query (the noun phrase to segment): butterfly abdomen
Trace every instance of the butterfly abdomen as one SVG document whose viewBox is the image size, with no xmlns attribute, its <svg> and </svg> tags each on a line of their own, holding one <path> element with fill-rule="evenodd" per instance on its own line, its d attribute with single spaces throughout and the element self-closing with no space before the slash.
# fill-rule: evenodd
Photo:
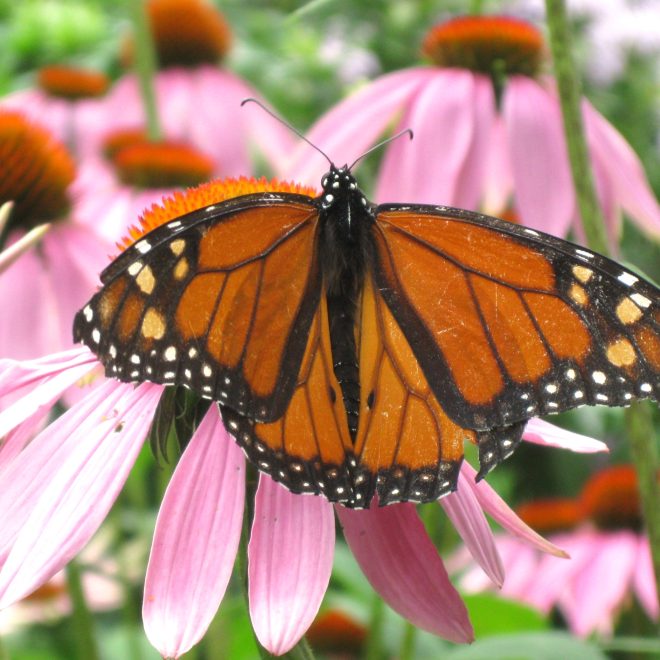
<svg viewBox="0 0 660 660">
<path fill-rule="evenodd" d="M 371 206 L 364 197 L 351 174 L 344 169 L 333 168 L 323 180 L 324 193 L 319 199 L 320 207 L 320 234 L 319 247 L 324 286 L 327 300 L 331 346 L 334 373 L 340 386 L 349 429 L 351 436 L 355 440 L 359 420 L 360 398 L 360 377 L 355 335 L 358 304 L 364 284 L 365 272 L 371 256 L 369 234 L 374 218 Z"/>
</svg>

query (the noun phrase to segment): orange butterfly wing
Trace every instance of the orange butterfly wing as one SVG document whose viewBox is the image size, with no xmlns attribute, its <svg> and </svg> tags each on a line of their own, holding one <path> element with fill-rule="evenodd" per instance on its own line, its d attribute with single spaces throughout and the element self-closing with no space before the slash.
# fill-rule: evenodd
<svg viewBox="0 0 660 660">
<path fill-rule="evenodd" d="M 409 344 L 434 396 L 454 423 L 465 428 L 492 432 L 480 440 L 482 476 L 506 454 L 519 438 L 523 422 L 534 415 L 557 412 L 585 404 L 625 405 L 637 397 L 657 397 L 660 389 L 660 315 L 657 290 L 610 260 L 549 236 L 488 217 L 445 207 L 404 207 L 380 206 L 373 234 L 377 262 L 373 268 L 375 284 Z"/>
<path fill-rule="evenodd" d="M 119 256 L 102 275 L 103 287 L 75 317 L 74 337 L 85 342 L 99 355 L 108 375 L 124 380 L 182 384 L 256 419 L 275 419 L 281 416 L 295 387 L 298 367 L 305 350 L 309 328 L 318 307 L 321 289 L 321 277 L 315 251 L 318 214 L 310 198 L 300 195 L 269 193 L 241 197 L 188 214 L 150 232 Z"/>
<path fill-rule="evenodd" d="M 351 476 L 354 460 L 353 450 L 339 384 L 333 370 L 326 299 L 322 296 L 310 328 L 309 336 L 291 401 L 280 419 L 269 423 L 260 423 L 238 414 L 230 408 L 221 407 L 225 423 L 249 458 L 260 470 L 269 474 L 293 492 L 322 494 L 332 501 L 351 502 L 353 495 Z"/>
</svg>

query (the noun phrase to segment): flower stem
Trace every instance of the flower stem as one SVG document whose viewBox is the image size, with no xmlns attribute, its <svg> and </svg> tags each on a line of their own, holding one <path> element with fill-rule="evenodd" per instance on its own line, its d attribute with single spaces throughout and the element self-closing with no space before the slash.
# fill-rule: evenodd
<svg viewBox="0 0 660 660">
<path fill-rule="evenodd" d="M 1 636 L 0 637 L 0 660 L 10 660 L 10 656 Z"/>
<path fill-rule="evenodd" d="M 76 561 L 72 560 L 68 565 L 66 571 L 68 589 L 73 608 L 72 614 L 73 634 L 77 651 L 77 657 L 87 660 L 100 660 L 97 643 L 95 636 L 93 618 L 87 604 L 83 588 L 81 571 Z"/>
<path fill-rule="evenodd" d="M 626 411 L 626 418 L 628 433 L 631 444 L 631 454 L 636 467 L 643 513 L 647 526 L 655 577 L 656 592 L 660 595 L 660 488 L 658 468 L 660 457 L 658 449 L 657 433 L 654 427 L 651 410 L 647 403 L 636 403 Z"/>
<path fill-rule="evenodd" d="M 155 141 L 161 139 L 162 133 L 158 117 L 155 91 L 153 82 L 156 69 L 156 54 L 146 9 L 146 3 L 142 0 L 135 0 L 130 3 L 132 10 L 132 16 L 135 39 L 135 66 L 145 111 L 147 134 L 150 140 Z"/>
<path fill-rule="evenodd" d="M 415 641 L 417 630 L 417 628 L 410 623 L 406 621 L 403 634 L 399 655 L 399 660 L 412 660 L 414 656 Z"/>
<path fill-rule="evenodd" d="M 593 249 L 607 254 L 608 246 L 604 224 L 597 200 L 590 167 L 580 108 L 580 90 L 571 50 L 570 33 L 564 0 L 546 0 L 546 10 L 550 36 L 550 41 L 564 122 L 564 127 L 579 210 L 589 246 Z M 638 405 L 630 408 L 626 415 L 628 431 L 632 447 L 632 456 L 638 476 L 640 496 L 651 547 L 657 589 L 660 594 L 660 488 L 658 481 L 660 466 L 658 452 L 647 408 Z"/>
<path fill-rule="evenodd" d="M 593 249 L 604 254 L 609 252 L 605 227 L 595 191 L 587 147 L 585 139 L 580 103 L 581 91 L 572 52 L 571 35 L 564 0 L 546 0 L 546 11 L 551 47 L 568 152 L 579 212 L 589 246 Z"/>
<path fill-rule="evenodd" d="M 382 636 L 385 610 L 385 606 L 383 601 L 378 594 L 374 594 L 371 610 L 371 618 L 368 628 L 369 632 L 365 647 L 364 654 L 365 660 L 379 660 L 383 657 L 382 642 Z"/>
</svg>

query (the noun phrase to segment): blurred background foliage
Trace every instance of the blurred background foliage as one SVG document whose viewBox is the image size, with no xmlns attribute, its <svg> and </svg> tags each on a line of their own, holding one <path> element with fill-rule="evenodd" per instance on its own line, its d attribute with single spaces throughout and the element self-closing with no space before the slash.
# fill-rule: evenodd
<svg viewBox="0 0 660 660">
<path fill-rule="evenodd" d="M 512 9 L 542 25 L 543 3 L 469 2 L 453 0 L 313 0 L 309 4 L 288 0 L 215 0 L 234 30 L 235 43 L 224 65 L 252 83 L 290 123 L 303 130 L 332 105 L 366 81 L 385 72 L 420 63 L 419 44 L 427 29 L 439 20 L 464 11 L 505 12 Z M 114 78 L 121 76 L 120 45 L 130 26 L 130 0 L 0 0 L 0 96 L 33 84 L 38 67 L 56 62 L 100 68 Z M 576 18 L 576 48 L 585 94 L 625 137 L 641 157 L 656 195 L 660 192 L 660 96 L 657 53 L 623 52 L 620 73 L 606 80 L 589 75 L 591 51 L 585 35 L 588 25 L 584 18 Z M 560 417 L 561 424 L 607 441 L 612 450 L 611 456 L 581 456 L 527 445 L 488 479 L 510 503 L 550 494 L 576 495 L 588 474 L 601 464 L 627 460 L 623 411 L 590 408 Z M 467 649 L 454 649 L 450 644 L 421 632 L 415 636 L 415 658 L 474 658 L 607 657 L 598 647 L 563 634 L 553 638 L 552 655 L 546 656 L 549 638 L 541 636 L 556 623 L 525 607 L 486 595 L 467 599 L 476 632 L 485 638 Z M 113 531 L 107 551 L 143 572 L 155 514 L 172 468 L 167 464 L 156 467 L 146 447 L 107 523 Z M 335 569 L 325 605 L 340 607 L 362 624 L 383 633 L 365 653 L 369 658 L 394 657 L 408 631 L 402 619 L 390 612 L 381 612 L 373 593 L 345 546 L 338 545 Z M 95 615 L 94 630 L 102 658 L 158 658 L 144 636 L 139 615 L 142 577 L 122 584 L 122 602 L 115 610 Z M 204 642 L 185 657 L 196 658 L 258 658 L 239 584 L 236 577 Z M 6 638 L 0 656 L 23 660 L 86 657 L 66 617 L 19 628 Z M 622 256 L 660 280 L 660 250 L 629 223 L 625 225 Z M 452 549 L 458 538 L 450 525 L 434 519 L 426 521 L 441 550 Z M 509 634 L 526 630 L 527 639 L 500 637 L 501 647 L 494 646 L 488 635 L 494 631 Z M 137 541 L 136 549 L 126 557 L 126 541 Z M 637 657 L 635 653 L 611 652 L 610 657 Z M 660 657 L 656 644 L 645 657 Z M 361 172 L 368 191 L 369 167 Z M 654 406 L 656 428 L 660 427 L 660 414 Z M 635 634 L 648 633 L 643 626 Z"/>
</svg>

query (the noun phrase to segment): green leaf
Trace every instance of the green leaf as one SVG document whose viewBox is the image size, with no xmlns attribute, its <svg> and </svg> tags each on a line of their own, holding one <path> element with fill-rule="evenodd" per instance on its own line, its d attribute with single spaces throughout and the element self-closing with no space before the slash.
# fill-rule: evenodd
<svg viewBox="0 0 660 660">
<path fill-rule="evenodd" d="M 449 652 L 445 656 L 445 660 L 557 660 L 557 658 L 578 658 L 582 660 L 607 660 L 607 656 L 594 644 L 571 636 L 570 634 L 557 632 L 545 632 L 541 633 L 528 633 L 512 635 L 495 636 L 480 640 L 467 647 L 462 647 Z"/>
<path fill-rule="evenodd" d="M 463 595 L 474 629 L 476 638 L 478 639 L 495 634 L 538 631 L 547 630 L 549 625 L 544 615 L 537 610 L 516 601 L 506 599 L 494 594 Z"/>
</svg>

